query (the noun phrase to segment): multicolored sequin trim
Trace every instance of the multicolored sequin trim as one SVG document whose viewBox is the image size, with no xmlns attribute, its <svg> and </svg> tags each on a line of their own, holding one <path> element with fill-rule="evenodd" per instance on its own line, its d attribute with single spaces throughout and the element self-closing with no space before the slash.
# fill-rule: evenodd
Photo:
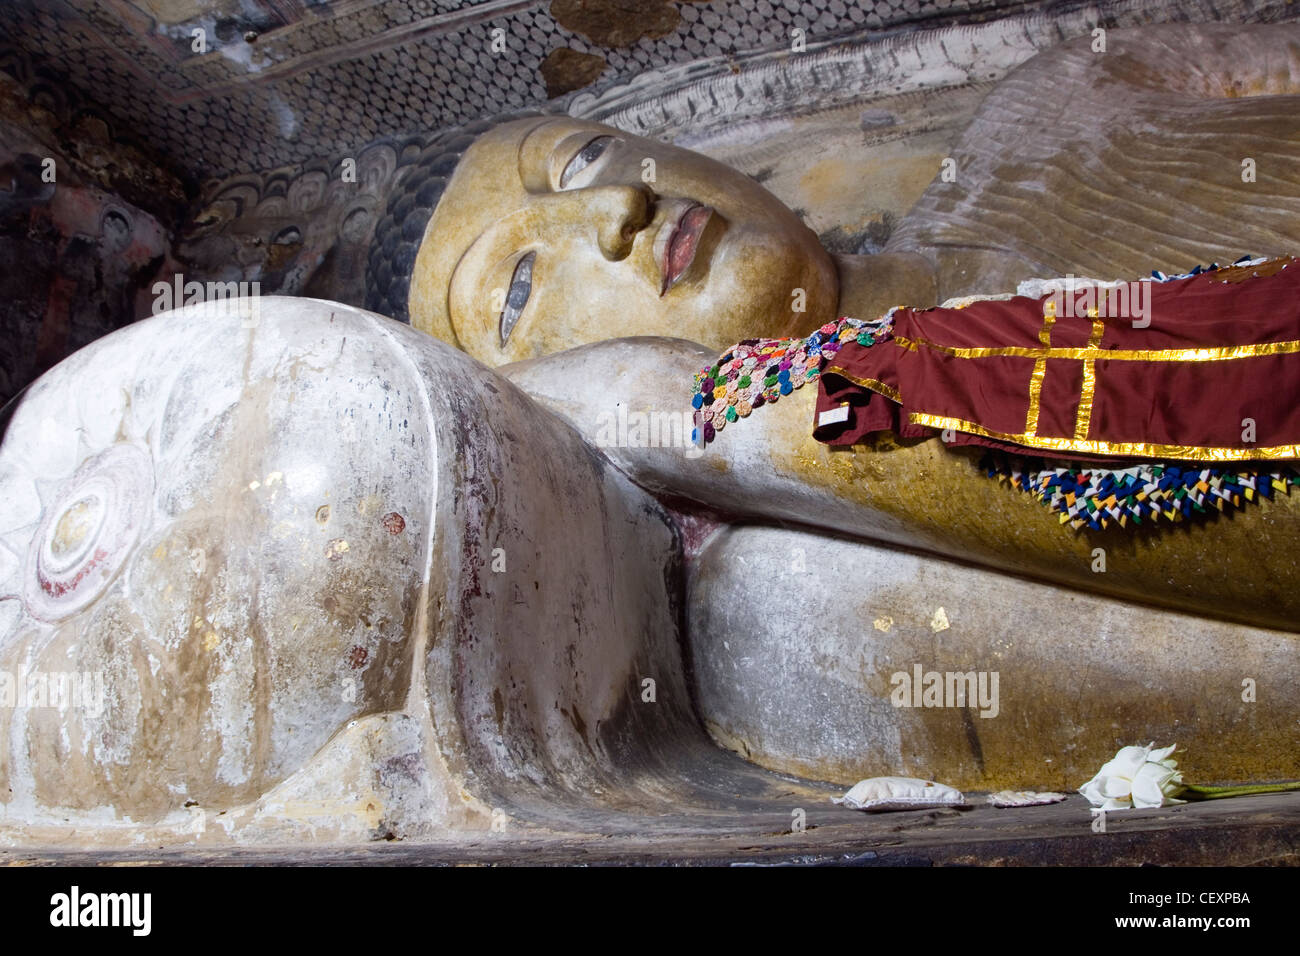
<svg viewBox="0 0 1300 956">
<path fill-rule="evenodd" d="M 1290 467 L 1268 471 L 1232 470 L 1149 463 L 1114 470 L 1084 467 L 1032 468 L 1020 466 L 998 455 L 988 454 L 981 463 L 989 476 L 1029 494 L 1060 515 L 1060 522 L 1078 529 L 1102 530 L 1113 523 L 1125 527 L 1163 518 L 1173 523 L 1212 510 L 1227 511 L 1259 498 L 1271 499 L 1276 491 L 1287 495 L 1291 486 L 1300 485 L 1300 476 Z"/>
<path fill-rule="evenodd" d="M 755 409 L 775 401 L 807 383 L 817 381 L 822 358 L 837 353 L 843 343 L 853 340 L 867 347 L 888 338 L 894 309 L 883 317 L 870 322 L 845 317 L 826 324 L 806 338 L 744 340 L 720 357 L 716 363 L 695 375 L 692 405 L 695 410 L 692 443 L 700 444 L 702 429 L 703 444 L 709 443 L 728 423 L 747 416 Z"/>
<path fill-rule="evenodd" d="M 1233 261 L 1229 267 L 1220 266 L 1216 261 L 1204 266 L 1199 264 L 1186 273 L 1170 275 L 1154 269 L 1151 274 L 1152 279 L 1157 282 L 1165 282 L 1188 278 L 1205 273 L 1243 268 L 1281 260 L 1274 260 L 1267 257 L 1258 257 L 1250 254 L 1246 254 Z"/>
</svg>

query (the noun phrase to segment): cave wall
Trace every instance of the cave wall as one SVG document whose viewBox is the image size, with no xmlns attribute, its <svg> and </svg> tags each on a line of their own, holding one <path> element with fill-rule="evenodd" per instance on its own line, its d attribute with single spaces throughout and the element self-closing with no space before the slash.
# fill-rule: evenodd
<svg viewBox="0 0 1300 956">
<path fill-rule="evenodd" d="M 162 169 L 144 152 L 28 63 L 16 64 L 12 55 L 6 65 L 14 72 L 0 72 L 0 405 L 67 355 L 106 334 L 150 313 L 150 280 L 172 269 L 170 230 L 189 213 L 190 199 L 179 179 Z"/>
</svg>

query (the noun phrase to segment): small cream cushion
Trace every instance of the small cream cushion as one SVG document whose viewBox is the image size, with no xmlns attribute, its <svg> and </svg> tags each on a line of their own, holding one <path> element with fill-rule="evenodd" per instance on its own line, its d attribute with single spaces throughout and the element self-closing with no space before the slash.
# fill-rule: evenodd
<svg viewBox="0 0 1300 956">
<path fill-rule="evenodd" d="M 865 779 L 859 782 L 841 798 L 832 798 L 832 802 L 854 809 L 876 811 L 904 810 L 945 807 L 963 805 L 965 801 L 963 794 L 954 788 L 932 781 L 917 778 L 889 776 Z"/>
</svg>

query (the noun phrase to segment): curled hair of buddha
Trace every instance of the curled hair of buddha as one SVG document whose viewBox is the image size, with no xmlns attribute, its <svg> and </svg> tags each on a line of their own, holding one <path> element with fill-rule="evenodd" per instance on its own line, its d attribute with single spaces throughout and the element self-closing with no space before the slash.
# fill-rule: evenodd
<svg viewBox="0 0 1300 956">
<path fill-rule="evenodd" d="M 365 308 L 410 325 L 409 300 L 410 285 L 418 253 L 430 219 L 463 155 L 480 135 L 503 123 L 542 114 L 534 109 L 499 115 L 440 132 L 423 149 L 391 192 L 383 216 L 376 225 L 369 251 L 365 280 Z"/>
</svg>

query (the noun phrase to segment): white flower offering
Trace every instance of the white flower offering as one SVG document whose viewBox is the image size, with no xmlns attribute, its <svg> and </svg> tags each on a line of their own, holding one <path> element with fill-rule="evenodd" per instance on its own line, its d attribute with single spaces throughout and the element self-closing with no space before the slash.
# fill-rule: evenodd
<svg viewBox="0 0 1300 956">
<path fill-rule="evenodd" d="M 1153 743 L 1146 746 L 1126 746 L 1119 750 L 1115 757 L 1104 765 L 1093 779 L 1078 789 L 1093 805 L 1107 811 L 1130 809 L 1154 808 L 1187 802 L 1176 798 L 1185 790 L 1181 772 L 1176 769 L 1178 762 L 1171 757 L 1177 745 L 1157 749 Z"/>
</svg>

